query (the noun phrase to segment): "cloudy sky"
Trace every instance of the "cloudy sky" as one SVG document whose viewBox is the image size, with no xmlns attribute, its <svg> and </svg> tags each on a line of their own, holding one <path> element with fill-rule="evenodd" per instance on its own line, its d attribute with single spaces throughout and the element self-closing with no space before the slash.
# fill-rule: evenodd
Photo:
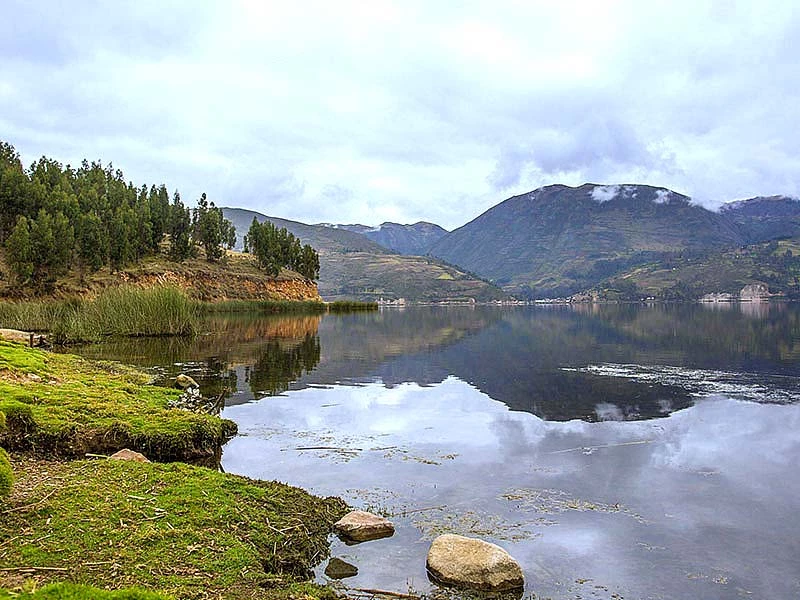
<svg viewBox="0 0 800 600">
<path fill-rule="evenodd" d="M 434 221 L 448 228 L 458 227 L 507 197 L 553 183 L 645 183 L 672 188 L 711 208 L 726 200 L 773 194 L 800 195 L 800 5 L 796 0 L 652 2 L 494 0 L 490 2 L 409 0 L 329 1 L 51 1 L 3 0 L 0 28 L 0 138 L 15 145 L 27 165 L 43 154 L 74 166 L 82 159 L 110 161 L 136 183 L 164 183 L 191 203 L 204 191 L 219 205 L 238 206 L 305 222 Z"/>
</svg>

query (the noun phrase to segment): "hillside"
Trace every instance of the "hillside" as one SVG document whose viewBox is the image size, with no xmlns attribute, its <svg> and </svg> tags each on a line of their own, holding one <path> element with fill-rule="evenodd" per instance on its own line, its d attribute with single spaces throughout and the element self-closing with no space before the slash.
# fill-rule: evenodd
<svg viewBox="0 0 800 600">
<path fill-rule="evenodd" d="M 379 254 L 392 252 L 362 235 L 347 230 L 317 225 L 310 225 L 294 221 L 272 217 L 268 217 L 258 212 L 237 208 L 222 207 L 223 214 L 235 227 L 237 236 L 236 249 L 241 250 L 243 246 L 243 237 L 247 232 L 254 218 L 261 222 L 268 220 L 279 228 L 285 228 L 295 236 L 301 239 L 303 244 L 309 244 L 319 252 L 323 251 L 340 253 L 357 252 L 365 252 Z"/>
<path fill-rule="evenodd" d="M 409 301 L 430 301 L 463 300 L 489 301 L 506 297 L 501 290 L 458 269 L 433 258 L 397 254 L 356 232 L 324 225 L 310 225 L 266 216 L 256 212 L 242 209 L 223 208 L 223 213 L 237 228 L 237 244 L 241 247 L 241 236 L 246 233 L 254 217 L 260 221 L 268 220 L 280 227 L 284 227 L 303 242 L 310 244 L 318 251 L 320 258 L 319 292 L 325 300 L 347 299 L 370 300 L 404 298 Z"/>
<path fill-rule="evenodd" d="M 758 243 L 741 247 L 695 255 L 681 256 L 637 267 L 621 273 L 598 285 L 590 294 L 605 299 L 637 299 L 650 296 L 666 300 L 696 300 L 707 294 L 721 293 L 736 296 L 744 286 L 760 283 L 767 284 L 770 294 L 784 296 L 795 299 L 800 298 L 800 237 Z"/>
<path fill-rule="evenodd" d="M 800 235 L 800 199 L 784 196 L 771 196 L 767 197 L 758 197 L 726 203 L 719 211 L 738 225 L 747 242 L 753 243 Z"/>
<path fill-rule="evenodd" d="M 389 249 L 401 254 L 418 256 L 427 254 L 431 246 L 449 232 L 436 224 L 421 221 L 410 225 L 386 222 L 377 227 L 370 227 L 363 225 L 331 225 L 329 227 L 343 229 L 361 234 L 369 239 Z"/>
<path fill-rule="evenodd" d="M 91 296 L 106 288 L 122 285 L 136 285 L 147 287 L 159 284 L 170 284 L 184 289 L 191 298 L 212 302 L 236 299 L 247 300 L 280 300 L 321 301 L 316 285 L 294 272 L 285 270 L 276 278 L 269 277 L 263 270 L 258 268 L 251 257 L 237 252 L 229 252 L 221 262 L 211 263 L 201 258 L 194 258 L 179 262 L 170 261 L 163 255 L 145 257 L 139 263 L 113 272 L 105 267 L 93 273 L 82 273 L 76 269 L 59 278 L 47 293 L 36 289 L 21 289 L 5 276 L 0 279 L 0 297 L 17 299 L 50 297 L 57 298 L 68 298 L 78 296 Z M 0 273 L 7 273 L 4 253 L 0 253 Z"/>
<path fill-rule="evenodd" d="M 431 248 L 430 254 L 489 279 L 509 292 L 534 297 L 567 295 L 588 288 L 618 272 L 683 251 L 696 252 L 742 244 L 743 237 L 735 223 L 727 217 L 692 204 L 689 198 L 668 190 L 644 185 L 623 185 L 605 186 L 586 184 L 576 188 L 560 185 L 547 186 L 526 194 L 510 198 L 490 209 L 469 223 L 445 236 Z"/>
</svg>

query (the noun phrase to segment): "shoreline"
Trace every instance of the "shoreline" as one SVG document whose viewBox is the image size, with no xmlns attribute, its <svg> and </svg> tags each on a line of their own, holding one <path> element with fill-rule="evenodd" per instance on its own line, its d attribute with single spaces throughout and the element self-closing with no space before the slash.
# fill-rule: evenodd
<svg viewBox="0 0 800 600">
<path fill-rule="evenodd" d="M 314 598 L 331 598 L 334 593 L 307 580 L 311 568 L 327 556 L 332 525 L 348 508 L 339 498 L 321 499 L 286 484 L 252 480 L 181 462 L 219 450 L 234 430 L 218 417 L 167 408 L 167 402 L 180 392 L 147 384 L 143 373 L 116 363 L 86 361 L 70 355 L 53 354 L 14 343 L 0 342 L 0 387 L 4 397 L 0 410 L 7 418 L 0 445 L 9 450 L 15 481 L 0 513 L 0 599 L 58 581 L 119 589 L 143 586 L 160 597 L 282 598 L 298 594 Z M 170 461 L 146 463 L 90 458 L 86 455 L 109 453 L 124 441 L 149 457 Z M 211 438 L 195 435 L 198 422 L 216 433 Z M 56 403 L 66 405 L 66 411 L 54 408 Z"/>
</svg>

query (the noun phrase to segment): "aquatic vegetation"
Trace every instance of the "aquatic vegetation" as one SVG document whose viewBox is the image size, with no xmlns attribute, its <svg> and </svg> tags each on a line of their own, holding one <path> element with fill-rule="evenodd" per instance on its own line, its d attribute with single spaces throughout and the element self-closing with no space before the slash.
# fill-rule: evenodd
<svg viewBox="0 0 800 600">
<path fill-rule="evenodd" d="M 75 299 L 60 301 L 0 302 L 0 325 L 11 328 L 34 331 L 49 331 L 52 343 L 69 343 L 99 340 L 107 336 L 134 336 L 191 335 L 197 331 L 198 304 L 190 299 L 179 288 L 168 286 L 157 286 L 147 289 L 131 286 L 114 288 L 109 288 L 93 299 Z"/>
<path fill-rule="evenodd" d="M 378 310 L 378 304 L 374 302 L 339 301 L 335 301 L 328 304 L 327 307 L 328 312 L 335 313 L 342 313 L 366 311 L 374 311 Z"/>
<path fill-rule="evenodd" d="M 373 302 L 337 301 L 328 303 L 316 301 L 247 300 L 229 300 L 220 302 L 201 304 L 201 311 L 211 313 L 248 312 L 268 314 L 321 314 L 326 312 L 335 313 L 341 313 L 378 310 L 378 304 Z"/>
<path fill-rule="evenodd" d="M 327 537 L 333 523 L 347 511 L 342 500 L 317 498 L 300 489 L 273 482 L 260 482 L 180 463 L 161 464 L 103 460 L 57 463 L 22 460 L 19 466 L 26 493 L 17 495 L 9 513 L 0 521 L 0 588 L 13 589 L 20 575 L 39 585 L 69 577 L 71 582 L 102 587 L 139 586 L 178 598 L 223 597 L 227 598 L 280 597 L 299 592 L 301 597 L 331 596 L 330 592 L 308 584 L 295 588 L 293 582 L 308 578 L 311 569 L 328 555 Z M 66 587 L 65 595 L 39 595 L 31 598 L 103 598 L 107 596 L 83 595 L 86 589 Z M 107 598 L 155 599 L 161 596 L 128 590 Z M 2 544 L 13 537 L 14 544 Z"/>
<path fill-rule="evenodd" d="M 283 314 L 287 313 L 300 314 L 320 314 L 325 312 L 326 308 L 325 303 L 318 301 L 258 300 L 229 300 L 219 302 L 199 304 L 199 309 L 205 313 L 230 313 L 243 312 L 269 314 Z"/>
<path fill-rule="evenodd" d="M 149 377 L 143 373 L 116 363 L 86 361 L 75 356 L 54 354 L 8 342 L 0 342 L 0 410 L 6 414 L 6 431 L 0 433 L 0 445 L 10 450 L 32 450 L 67 457 L 83 456 L 86 452 L 101 453 L 112 452 L 126 446 L 156 460 L 183 460 L 214 456 L 225 441 L 236 432 L 235 423 L 209 415 L 168 408 L 168 403 L 181 393 L 177 390 L 148 385 Z"/>
</svg>

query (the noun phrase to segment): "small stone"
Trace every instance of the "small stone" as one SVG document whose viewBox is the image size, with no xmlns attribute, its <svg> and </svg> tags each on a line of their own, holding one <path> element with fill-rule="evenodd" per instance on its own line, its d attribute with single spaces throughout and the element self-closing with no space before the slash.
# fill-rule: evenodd
<svg viewBox="0 0 800 600">
<path fill-rule="evenodd" d="M 332 557 L 325 569 L 324 574 L 331 579 L 342 579 L 355 576 L 358 574 L 358 568 L 355 566 L 337 557 Z"/>
<path fill-rule="evenodd" d="M 176 387 L 178 387 L 185 390 L 191 388 L 199 388 L 199 384 L 191 377 L 187 375 L 183 374 L 179 374 L 175 380 Z"/>
<path fill-rule="evenodd" d="M 358 542 L 373 540 L 392 536 L 394 533 L 394 525 L 386 519 L 380 516 L 364 511 L 357 510 L 347 514 L 334 525 L 334 531 L 341 536 L 351 541 Z"/>
<path fill-rule="evenodd" d="M 109 459 L 114 460 L 118 460 L 138 462 L 143 462 L 150 463 L 151 461 L 142 454 L 131 450 L 126 448 L 118 451 L 109 457 Z"/>
<path fill-rule="evenodd" d="M 524 579 L 521 567 L 505 550 L 498 546 L 478 539 L 450 534 L 438 536 L 433 542 L 427 557 L 427 569 L 432 579 L 438 583 L 476 590 L 493 592 L 518 590 L 524 587 Z"/>
</svg>

